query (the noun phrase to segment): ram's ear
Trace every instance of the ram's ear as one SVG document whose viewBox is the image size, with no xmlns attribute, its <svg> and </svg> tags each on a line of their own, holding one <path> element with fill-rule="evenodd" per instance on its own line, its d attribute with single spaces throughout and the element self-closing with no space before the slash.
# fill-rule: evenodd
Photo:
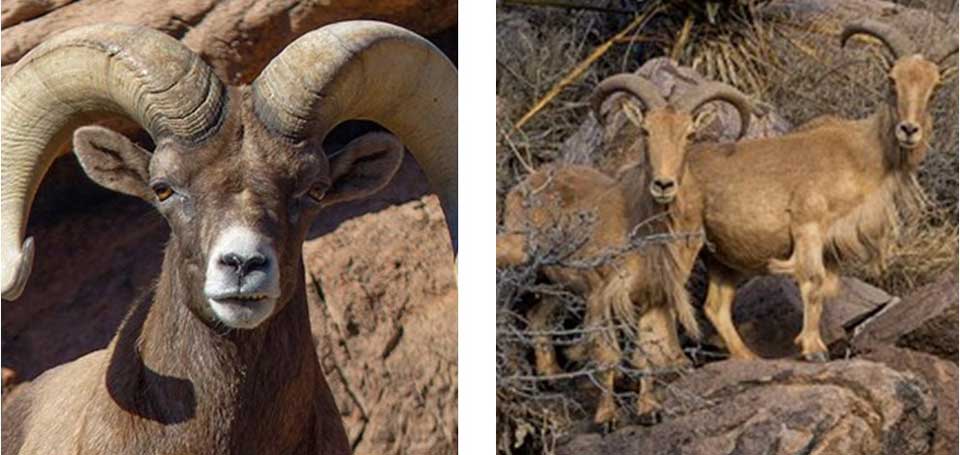
<svg viewBox="0 0 960 455">
<path fill-rule="evenodd" d="M 366 197 L 380 190 L 391 180 L 398 170 L 402 161 L 404 148 L 398 138 L 392 134 L 383 132 L 373 132 L 359 137 L 350 142 L 330 159 L 331 186 L 321 201 L 325 206 L 337 203 Z"/>
<path fill-rule="evenodd" d="M 88 126 L 77 129 L 74 134 L 74 150 L 85 173 L 96 183 L 111 190 L 141 198 L 148 201 L 154 201 L 153 194 L 149 187 L 149 171 L 150 153 L 121 134 L 100 126 Z"/>
</svg>

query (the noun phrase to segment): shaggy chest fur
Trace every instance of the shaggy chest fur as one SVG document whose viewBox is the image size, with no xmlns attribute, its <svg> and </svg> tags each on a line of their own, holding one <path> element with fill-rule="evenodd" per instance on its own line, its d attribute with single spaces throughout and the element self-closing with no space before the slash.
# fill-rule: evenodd
<svg viewBox="0 0 960 455">
<path fill-rule="evenodd" d="M 36 392 L 57 398 L 30 410 L 29 403 L 7 403 L 3 411 L 6 422 L 4 440 L 22 448 L 20 453 L 61 453 L 224 454 L 279 453 L 287 454 L 350 453 L 335 403 L 320 370 L 310 334 L 304 289 L 302 283 L 298 295 L 267 323 L 258 329 L 222 334 L 204 325 L 184 305 L 176 303 L 184 291 L 162 286 L 154 304 L 141 304 L 130 313 L 110 347 L 48 372 L 28 386 L 48 390 Z M 25 420 L 35 427 L 56 431 L 58 438 L 36 432 L 31 440 L 8 439 Z M 173 295 L 159 295 L 167 288 Z"/>
</svg>

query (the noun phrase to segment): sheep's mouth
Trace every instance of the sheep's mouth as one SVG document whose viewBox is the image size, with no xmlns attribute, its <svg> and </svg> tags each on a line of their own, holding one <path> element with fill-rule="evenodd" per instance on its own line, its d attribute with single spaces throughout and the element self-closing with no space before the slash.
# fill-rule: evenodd
<svg viewBox="0 0 960 455">
<path fill-rule="evenodd" d="M 655 202 L 661 205 L 667 205 L 673 202 L 675 198 L 674 194 L 665 195 L 667 194 L 662 194 L 658 195 L 652 195 Z"/>
<path fill-rule="evenodd" d="M 208 294 L 208 301 L 211 309 L 219 322 L 228 327 L 239 329 L 253 329 L 270 317 L 276 305 L 277 296 L 267 293 L 237 293 Z"/>
<path fill-rule="evenodd" d="M 208 296 L 209 299 L 219 304 L 242 305 L 253 305 L 271 298 L 269 295 L 260 293 L 248 293 L 246 294 L 226 294 L 214 296 Z"/>
<path fill-rule="evenodd" d="M 902 148 L 911 149 L 915 148 L 919 145 L 921 141 L 917 140 L 909 139 L 904 139 L 906 140 L 901 140 L 899 141 L 900 145 Z"/>
</svg>

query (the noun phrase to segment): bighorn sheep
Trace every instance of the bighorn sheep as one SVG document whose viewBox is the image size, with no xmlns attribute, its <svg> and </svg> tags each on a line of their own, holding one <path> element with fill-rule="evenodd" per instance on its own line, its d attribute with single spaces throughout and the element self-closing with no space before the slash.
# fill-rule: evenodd
<svg viewBox="0 0 960 455">
<path fill-rule="evenodd" d="M 932 125 L 927 104 L 941 77 L 937 66 L 957 51 L 955 40 L 948 51 L 929 59 L 918 53 L 916 45 L 897 30 L 873 21 L 859 21 L 846 26 L 841 37 L 841 45 L 857 33 L 877 37 L 893 54 L 896 60 L 890 70 L 891 96 L 873 115 L 857 121 L 825 116 L 783 137 L 742 141 L 725 145 L 703 144 L 690 148 L 688 184 L 702 201 L 704 226 L 710 253 L 705 255 L 710 280 L 705 310 L 734 358 L 747 359 L 756 357 L 739 336 L 731 320 L 735 287 L 740 278 L 769 273 L 791 275 L 798 283 L 804 303 L 804 324 L 796 342 L 807 360 L 826 361 L 828 353 L 818 330 L 824 298 L 837 289 L 837 262 L 848 259 L 867 260 L 878 257 L 900 224 L 898 211 L 915 207 L 921 199 L 914 175 L 926 154 Z"/>
<path fill-rule="evenodd" d="M 612 393 L 620 354 L 615 335 L 608 329 L 597 334 L 596 327 L 608 327 L 613 315 L 636 327 L 638 349 L 631 356 L 631 364 L 640 369 L 667 368 L 686 362 L 677 337 L 676 317 L 690 334 L 699 336 L 699 330 L 685 285 L 700 246 L 699 205 L 688 204 L 682 179 L 685 169 L 684 152 L 695 131 L 694 112 L 710 101 L 726 101 L 739 110 L 743 134 L 748 127 L 752 106 L 742 93 L 720 82 L 705 84 L 668 104 L 650 81 L 633 74 L 619 74 L 602 81 L 594 91 L 592 104 L 599 120 L 601 103 L 615 93 L 624 92 L 640 100 L 645 112 L 641 125 L 646 134 L 631 145 L 627 162 L 613 178 L 588 166 L 552 165 L 536 171 L 508 193 L 505 204 L 504 233 L 498 236 L 498 266 L 523 263 L 531 252 L 544 248 L 548 241 L 537 236 L 581 211 L 597 210 L 588 240 L 573 253 L 574 259 L 585 260 L 623 249 L 634 239 L 660 234 L 681 237 L 620 254 L 603 263 L 587 268 L 556 266 L 544 268 L 545 277 L 587 297 L 586 324 L 592 359 L 605 368 L 599 376 L 604 391 L 593 421 L 604 425 L 616 419 L 617 407 Z M 535 333 L 536 369 L 541 376 L 560 372 L 548 332 L 551 318 L 560 305 L 554 298 L 546 296 L 528 312 L 529 326 Z M 637 409 L 643 416 L 658 408 L 651 391 L 652 379 L 642 378 Z"/>
<path fill-rule="evenodd" d="M 48 167 L 73 136 L 74 150 L 89 178 L 110 189 L 143 198 L 164 215 L 172 231 L 157 284 L 150 298 L 134 307 L 108 347 L 51 370 L 16 390 L 4 403 L 2 443 L 6 452 L 47 454 L 86 453 L 350 453 L 337 408 L 316 358 L 309 325 L 301 247 L 310 223 L 325 206 L 371 194 L 393 177 L 403 156 L 403 143 L 411 149 L 441 199 L 455 252 L 457 205 L 457 74 L 450 62 L 431 43 L 399 27 L 367 20 L 333 24 L 302 36 L 276 57 L 250 86 L 226 87 L 200 58 L 169 36 L 144 28 L 111 24 L 78 28 L 54 37 L 25 56 L 2 82 L 2 200 L 3 298 L 18 298 L 29 274 L 34 244 L 23 236 L 32 200 Z M 353 118 L 374 120 L 397 134 L 373 133 L 354 140 L 339 152 L 327 156 L 320 143 L 337 123 Z M 78 128 L 105 113 L 122 114 L 138 122 L 152 137 L 157 147 L 151 154 L 115 132 L 96 126 Z"/>
</svg>

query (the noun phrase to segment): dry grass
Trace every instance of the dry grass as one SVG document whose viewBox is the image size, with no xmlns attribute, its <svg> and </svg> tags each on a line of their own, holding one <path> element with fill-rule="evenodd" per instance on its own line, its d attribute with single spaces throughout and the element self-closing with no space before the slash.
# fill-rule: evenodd
<svg viewBox="0 0 960 455">
<path fill-rule="evenodd" d="M 795 126 L 824 113 L 858 118 L 870 112 L 886 90 L 887 81 L 876 50 L 859 44 L 840 51 L 835 31 L 826 24 L 811 23 L 803 26 L 768 17 L 754 16 L 755 2 L 745 2 L 717 11 L 707 11 L 704 2 L 677 0 L 634 2 L 640 14 L 659 8 L 657 18 L 613 46 L 519 130 L 513 129 L 515 122 L 598 46 L 629 24 L 633 17 L 628 15 L 529 7 L 498 7 L 497 56 L 498 148 L 498 216 L 504 194 L 522 178 L 544 163 L 564 159 L 564 143 L 580 126 L 589 113 L 585 99 L 598 80 L 613 73 L 638 69 L 646 59 L 668 55 L 709 77 L 733 84 L 757 100 L 770 105 Z M 878 272 L 852 264 L 846 272 L 861 277 L 892 293 L 903 294 L 958 266 L 958 165 L 957 80 L 953 76 L 936 95 L 933 106 L 936 133 L 918 178 L 930 201 L 929 209 L 905 223 L 899 243 L 894 246 L 885 268 Z M 581 380 L 556 383 L 533 382 L 522 387 L 508 381 L 498 383 L 498 450 L 502 453 L 548 453 L 572 423 L 590 415 L 592 404 Z M 498 377 L 532 375 L 530 346 L 521 342 L 525 328 L 522 312 L 537 292 L 563 292 L 556 288 L 543 289 L 536 268 L 498 272 L 498 332 L 511 334 L 498 341 Z M 576 326 L 583 302 L 570 295 L 570 313 L 557 327 L 559 333 Z M 951 2 L 932 0 L 901 2 L 949 14 Z M 927 43 L 943 35 L 917 37 Z M 590 367 L 578 365 L 582 372 Z"/>
</svg>

